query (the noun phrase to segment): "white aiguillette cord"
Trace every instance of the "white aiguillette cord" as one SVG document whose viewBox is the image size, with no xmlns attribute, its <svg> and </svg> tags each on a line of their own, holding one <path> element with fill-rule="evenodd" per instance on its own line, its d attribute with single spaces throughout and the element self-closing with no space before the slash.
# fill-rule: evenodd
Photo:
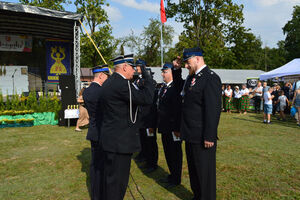
<svg viewBox="0 0 300 200">
<path fill-rule="evenodd" d="M 133 124 L 137 123 L 136 122 L 137 117 L 138 107 L 137 108 L 135 114 L 134 121 L 133 118 L 132 114 L 133 116 L 132 109 L 132 96 L 130 84 L 129 79 L 128 82 L 129 93 L 130 107 L 130 112 L 129 110 L 130 114 L 130 119 Z"/>
</svg>

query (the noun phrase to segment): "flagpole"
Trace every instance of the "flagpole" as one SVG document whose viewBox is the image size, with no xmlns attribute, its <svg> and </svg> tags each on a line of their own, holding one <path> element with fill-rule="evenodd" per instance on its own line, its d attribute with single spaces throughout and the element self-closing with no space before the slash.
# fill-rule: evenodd
<svg viewBox="0 0 300 200">
<path fill-rule="evenodd" d="M 161 23 L 161 67 L 163 67 L 163 23 Z"/>
</svg>

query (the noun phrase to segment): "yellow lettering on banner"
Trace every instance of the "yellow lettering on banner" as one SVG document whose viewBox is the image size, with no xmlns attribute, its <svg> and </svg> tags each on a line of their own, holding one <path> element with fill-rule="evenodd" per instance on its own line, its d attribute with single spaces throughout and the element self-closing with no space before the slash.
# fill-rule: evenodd
<svg viewBox="0 0 300 200">
<path fill-rule="evenodd" d="M 48 76 L 48 80 L 59 80 L 59 76 Z"/>
</svg>

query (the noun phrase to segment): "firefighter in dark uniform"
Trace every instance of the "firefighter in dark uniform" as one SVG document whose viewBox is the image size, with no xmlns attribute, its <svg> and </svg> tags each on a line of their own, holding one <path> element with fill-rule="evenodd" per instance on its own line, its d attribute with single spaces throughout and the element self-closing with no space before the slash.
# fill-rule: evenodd
<svg viewBox="0 0 300 200">
<path fill-rule="evenodd" d="M 156 170 L 158 166 L 157 167 L 158 155 L 158 147 L 156 139 L 156 129 L 151 127 L 156 127 L 156 106 L 157 92 L 154 96 L 152 105 L 140 106 L 139 109 L 140 112 L 139 117 L 141 129 L 140 127 L 139 131 L 141 143 L 141 151 L 137 157 L 136 161 L 145 161 L 146 163 L 143 167 L 145 173 L 150 173 Z M 143 89 L 144 85 L 144 80 L 141 75 L 142 71 L 141 70 L 141 66 L 146 68 L 146 63 L 144 60 L 138 59 L 135 64 L 136 64 L 136 70 L 138 74 L 138 79 L 135 80 L 134 83 L 139 89 Z M 155 87 L 156 83 L 153 79 L 153 84 Z"/>
<path fill-rule="evenodd" d="M 89 127 L 86 139 L 91 141 L 91 155 L 90 170 L 91 200 L 97 200 L 101 199 L 100 182 L 101 178 L 101 174 L 103 171 L 103 152 L 99 141 L 100 137 L 100 130 L 102 119 L 102 112 L 100 108 L 100 104 L 101 88 L 102 85 L 106 80 L 110 74 L 110 70 L 107 65 L 101 65 L 103 66 L 98 66 L 92 69 L 93 75 L 94 75 L 94 79 L 90 86 L 84 90 L 83 95 L 84 102 L 89 115 Z"/>
<path fill-rule="evenodd" d="M 140 126 L 139 133 L 141 146 L 141 150 L 138 155 L 134 158 L 136 162 L 142 162 L 146 161 L 146 140 L 147 134 L 146 129 L 144 125 L 145 121 L 144 120 L 145 114 L 149 109 L 150 104 L 146 106 L 140 106 L 139 109 L 139 119 Z M 146 67 L 146 64 L 144 60 L 138 59 L 135 64 L 136 66 L 136 71 L 137 79 L 136 77 L 133 83 L 134 85 L 137 89 L 142 89 L 144 84 L 144 81 L 142 77 L 141 70 L 140 66 Z"/>
<path fill-rule="evenodd" d="M 185 63 L 185 68 L 189 69 L 189 75 L 185 83 L 182 93 L 183 97 L 181 129 L 181 137 L 186 143 L 186 151 L 191 188 L 194 194 L 194 200 L 211 200 L 216 199 L 216 160 L 217 132 L 221 109 L 221 98 L 222 94 L 221 87 L 221 81 L 218 75 L 206 66 L 203 57 L 202 50 L 199 48 L 193 48 L 189 49 L 185 49 L 183 53 L 183 59 Z"/>
<path fill-rule="evenodd" d="M 146 147 L 146 169 L 143 171 L 146 173 L 150 173 L 156 170 L 158 166 L 158 154 L 157 135 L 157 106 L 158 90 L 156 87 L 155 91 L 152 105 L 150 106 L 150 110 L 146 115 L 144 121 L 145 119 L 145 127 L 147 128 Z"/>
<path fill-rule="evenodd" d="M 120 200 L 124 198 L 129 179 L 131 157 L 134 152 L 140 151 L 140 140 L 138 132 L 139 126 L 137 122 L 138 105 L 150 105 L 153 99 L 154 87 L 150 76 L 142 66 L 142 75 L 144 79 L 144 85 L 143 89 L 136 89 L 129 80 L 132 79 L 135 71 L 133 61 L 133 54 L 130 55 L 120 56 L 112 60 L 116 70 L 102 86 L 101 105 L 103 112 L 103 120 L 101 128 L 101 135 L 100 139 L 104 154 L 104 162 L 103 185 L 104 200 Z"/>
<path fill-rule="evenodd" d="M 170 172 L 170 174 L 166 179 L 162 179 L 161 182 L 166 182 L 168 187 L 172 187 L 181 184 L 182 162 L 182 150 L 179 131 L 180 131 L 181 108 L 181 99 L 180 92 L 173 81 L 172 70 L 173 66 L 172 63 L 165 63 L 162 69 L 162 75 L 164 82 L 164 84 L 160 90 L 158 96 L 157 106 L 158 122 L 157 121 L 158 132 L 162 134 L 162 139 L 163 147 L 167 164 Z"/>
</svg>

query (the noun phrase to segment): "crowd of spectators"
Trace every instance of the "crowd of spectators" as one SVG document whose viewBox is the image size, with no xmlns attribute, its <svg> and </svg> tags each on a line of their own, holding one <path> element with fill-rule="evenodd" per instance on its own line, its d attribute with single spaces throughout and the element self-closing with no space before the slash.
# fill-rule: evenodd
<svg viewBox="0 0 300 200">
<path fill-rule="evenodd" d="M 250 107 L 250 100 L 251 100 L 254 112 L 259 114 L 262 110 L 264 114 L 264 123 L 271 124 L 271 116 L 275 117 L 279 120 L 286 121 L 286 114 L 290 114 L 291 108 L 296 112 L 295 117 L 297 121 L 297 125 L 300 126 L 300 123 L 298 119 L 300 119 L 300 81 L 296 82 L 292 84 L 288 82 L 284 83 L 281 88 L 280 84 L 276 83 L 270 86 L 265 82 L 261 83 L 259 80 L 255 88 L 249 88 L 244 84 L 241 88 L 238 86 L 234 86 L 234 90 L 232 90 L 230 85 L 222 85 L 222 99 L 223 111 L 228 113 L 235 112 L 242 114 L 247 114 Z"/>
</svg>

